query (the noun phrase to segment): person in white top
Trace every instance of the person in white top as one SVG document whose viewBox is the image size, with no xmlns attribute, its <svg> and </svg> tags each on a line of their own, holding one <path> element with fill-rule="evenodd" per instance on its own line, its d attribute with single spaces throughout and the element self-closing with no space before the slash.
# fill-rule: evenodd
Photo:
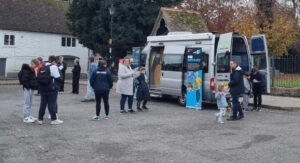
<svg viewBox="0 0 300 163">
<path fill-rule="evenodd" d="M 64 122 L 58 119 L 56 114 L 57 112 L 57 100 L 58 92 L 60 88 L 61 77 L 57 65 L 57 58 L 54 56 L 49 56 L 49 63 L 46 63 L 44 67 L 41 70 L 38 77 L 38 83 L 39 81 L 41 83 L 39 78 L 45 77 L 44 78 L 44 79 L 48 77 L 49 75 L 50 79 L 49 84 L 40 84 L 39 89 L 40 89 L 41 97 L 41 101 L 39 113 L 38 124 L 43 124 L 43 120 L 46 108 L 47 104 L 48 105 L 48 109 L 51 116 L 51 124 L 55 125 L 63 123 Z M 50 74 L 44 73 L 47 72 L 47 66 L 49 66 L 50 72 Z M 43 70 L 44 72 L 41 71 Z"/>
</svg>

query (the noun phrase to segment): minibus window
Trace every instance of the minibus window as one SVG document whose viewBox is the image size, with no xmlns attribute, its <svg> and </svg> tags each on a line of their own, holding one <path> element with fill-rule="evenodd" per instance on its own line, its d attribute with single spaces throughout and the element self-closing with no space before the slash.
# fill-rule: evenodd
<svg viewBox="0 0 300 163">
<path fill-rule="evenodd" d="M 266 69 L 267 68 L 266 63 L 267 63 L 266 60 L 266 55 L 264 54 L 256 54 L 251 56 L 253 56 L 253 63 L 254 67 L 256 67 L 260 70 Z"/>
<path fill-rule="evenodd" d="M 167 71 L 182 71 L 183 55 L 166 54 L 164 57 L 162 68 L 162 70 Z"/>
<path fill-rule="evenodd" d="M 229 56 L 230 55 L 226 54 L 222 53 L 224 54 L 217 54 L 217 72 L 220 73 L 225 73 L 230 72 L 229 60 Z"/>
<path fill-rule="evenodd" d="M 147 54 L 143 53 L 141 53 L 140 61 L 140 65 L 141 67 L 145 67 L 146 63 Z"/>
</svg>

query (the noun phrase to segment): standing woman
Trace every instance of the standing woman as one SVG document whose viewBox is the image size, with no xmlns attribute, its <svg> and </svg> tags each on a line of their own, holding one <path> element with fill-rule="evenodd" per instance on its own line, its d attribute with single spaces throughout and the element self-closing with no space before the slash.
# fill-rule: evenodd
<svg viewBox="0 0 300 163">
<path fill-rule="evenodd" d="M 112 89 L 113 83 L 111 73 L 109 69 L 107 68 L 106 67 L 107 64 L 105 60 L 99 60 L 98 69 L 97 69 L 92 73 L 89 81 L 91 86 L 94 90 L 96 98 L 96 114 L 93 118 L 93 120 L 100 120 L 101 100 L 102 99 L 103 99 L 105 111 L 105 119 L 109 119 L 109 94 L 111 87 Z"/>
<path fill-rule="evenodd" d="M 60 92 L 64 92 L 65 77 L 66 72 L 67 68 L 67 65 L 64 61 L 64 60 L 63 56 L 60 56 L 59 58 L 58 67 L 62 74 L 62 80 L 60 90 Z"/>
<path fill-rule="evenodd" d="M 74 61 L 74 65 L 72 69 L 73 76 L 72 83 L 72 93 L 75 94 L 79 94 L 79 81 L 80 77 L 81 69 L 79 62 L 79 60 L 77 57 Z"/>
<path fill-rule="evenodd" d="M 146 82 L 145 73 L 145 68 L 143 67 L 142 66 L 139 70 L 140 74 L 137 78 L 139 84 L 137 85 L 139 85 L 137 91 L 137 109 L 138 111 L 142 111 L 142 109 L 148 110 L 148 107 L 146 107 L 147 102 L 150 100 L 150 94 L 148 86 Z M 142 108 L 140 107 L 142 102 L 143 100 Z"/>
<path fill-rule="evenodd" d="M 133 82 L 136 72 L 131 69 L 130 64 L 130 58 L 126 57 L 125 57 L 122 64 L 119 65 L 118 75 L 117 90 L 116 88 L 117 93 L 121 94 L 120 107 L 120 113 L 127 113 L 127 111 L 125 109 L 125 104 L 128 97 L 128 112 L 132 113 L 135 112 L 132 108 L 133 102 L 134 85 Z"/>
<path fill-rule="evenodd" d="M 263 80 L 263 76 L 259 73 L 258 68 L 253 68 L 251 72 L 251 77 L 250 79 L 253 84 L 253 88 L 254 102 L 254 106 L 253 110 L 260 111 L 262 103 L 262 95 L 264 88 L 264 84 L 262 80 Z"/>
</svg>

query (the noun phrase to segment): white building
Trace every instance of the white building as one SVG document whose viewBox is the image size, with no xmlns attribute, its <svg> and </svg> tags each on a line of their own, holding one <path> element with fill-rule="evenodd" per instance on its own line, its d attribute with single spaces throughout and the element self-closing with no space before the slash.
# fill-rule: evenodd
<svg viewBox="0 0 300 163">
<path fill-rule="evenodd" d="M 82 73 L 86 75 L 88 60 L 89 50 L 81 45 L 76 38 L 73 37 L 67 28 L 65 14 L 68 7 L 68 3 L 62 2 L 57 2 L 49 0 L 32 1 L 16 0 L 2 0 L 0 3 L 0 77 L 11 78 L 16 77 L 23 63 L 29 63 L 31 59 L 41 57 L 46 61 L 50 55 L 60 56 L 64 56 L 66 62 L 68 66 L 67 73 L 70 73 L 73 65 L 73 60 L 76 58 L 80 58 L 80 62 L 82 69 Z"/>
</svg>

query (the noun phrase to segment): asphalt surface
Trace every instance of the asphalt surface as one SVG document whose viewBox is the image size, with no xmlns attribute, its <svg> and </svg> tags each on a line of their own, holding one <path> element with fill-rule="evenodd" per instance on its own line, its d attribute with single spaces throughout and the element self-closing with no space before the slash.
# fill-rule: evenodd
<svg viewBox="0 0 300 163">
<path fill-rule="evenodd" d="M 244 120 L 233 122 L 225 122 L 225 124 L 216 124 L 214 115 L 216 106 L 205 104 L 203 112 L 182 107 L 177 104 L 175 99 L 155 99 L 149 103 L 150 111 L 140 113 L 120 115 L 119 110 L 119 95 L 112 92 L 110 97 L 111 109 L 111 119 L 107 120 L 102 119 L 98 122 L 91 121 L 95 111 L 95 103 L 81 103 L 86 88 L 82 87 L 80 96 L 67 93 L 59 96 L 59 116 L 65 123 L 58 126 L 52 126 L 47 119 L 44 125 L 22 123 L 22 113 L 23 93 L 20 86 L 0 86 L 0 163 L 40 163 L 47 162 L 51 163 L 112 162 L 135 162 L 182 163 L 189 162 L 193 163 L 228 162 L 242 163 L 246 162 L 255 163 L 300 163 L 300 112 L 267 111 L 246 113 Z M 35 117 L 38 113 L 39 97 L 35 97 L 32 113 Z M 101 112 L 103 118 L 104 112 L 102 108 Z M 66 89 L 70 91 L 69 84 Z"/>
</svg>

